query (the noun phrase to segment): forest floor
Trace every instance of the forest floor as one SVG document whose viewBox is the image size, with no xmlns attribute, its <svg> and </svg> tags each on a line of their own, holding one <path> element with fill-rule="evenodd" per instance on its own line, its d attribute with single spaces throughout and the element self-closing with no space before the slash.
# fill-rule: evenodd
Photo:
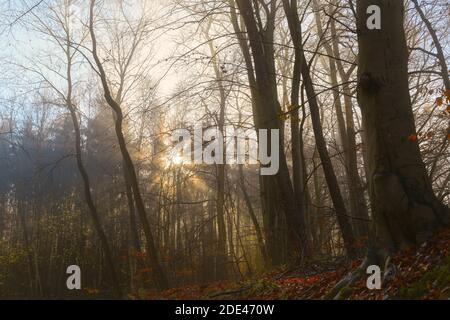
<svg viewBox="0 0 450 320">
<path fill-rule="evenodd" d="M 240 282 L 222 282 L 205 285 L 194 285 L 171 289 L 162 293 L 147 292 L 145 298 L 150 299 L 191 300 L 218 299 L 269 300 L 322 299 L 340 280 L 359 266 L 362 261 L 355 261 L 351 263 L 335 262 L 322 263 L 313 265 L 306 270 L 302 269 L 279 270 L 256 279 Z M 411 248 L 391 258 L 396 270 L 392 278 L 384 284 L 382 290 L 368 290 L 366 284 L 368 274 L 342 292 L 341 299 L 360 300 L 413 299 L 450 299 L 450 230 L 443 231 L 418 248 Z"/>
</svg>

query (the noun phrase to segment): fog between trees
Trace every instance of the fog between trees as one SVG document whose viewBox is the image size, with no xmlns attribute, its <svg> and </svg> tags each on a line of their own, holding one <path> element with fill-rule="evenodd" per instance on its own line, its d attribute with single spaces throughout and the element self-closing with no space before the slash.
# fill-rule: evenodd
<svg viewBox="0 0 450 320">
<path fill-rule="evenodd" d="M 304 267 L 321 262 L 363 260 L 362 268 L 372 263 L 388 267 L 391 254 L 423 242 L 449 223 L 450 82 L 448 77 L 449 25 L 448 4 L 443 1 L 376 1 L 381 10 L 381 30 L 367 29 L 369 0 L 256 1 L 140 0 L 58 0 L 17 2 L 1 0 L 0 36 L 3 48 L 0 59 L 0 298 L 143 297 L 145 292 L 187 285 L 255 278 L 274 269 L 289 266 Z M 259 164 L 183 164 L 177 154 L 171 153 L 173 132 L 180 128 L 192 132 L 199 124 L 205 129 L 279 130 L 279 169 L 275 175 L 261 175 Z M 70 293 L 66 287 L 66 270 L 69 265 L 79 265 L 83 274 L 83 291 Z"/>
</svg>

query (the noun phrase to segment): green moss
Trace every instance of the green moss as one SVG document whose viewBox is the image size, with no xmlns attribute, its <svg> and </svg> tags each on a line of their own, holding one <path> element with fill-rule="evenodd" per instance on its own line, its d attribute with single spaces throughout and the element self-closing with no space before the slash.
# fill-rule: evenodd
<svg viewBox="0 0 450 320">
<path fill-rule="evenodd" d="M 399 292 L 399 298 L 406 299 L 419 299 L 429 292 L 430 287 L 434 288 L 438 290 L 445 291 L 442 298 L 446 298 L 448 295 L 448 291 L 447 291 L 450 286 L 450 257 L 447 257 L 440 265 L 436 266 L 431 270 L 425 273 L 420 279 L 406 287 L 401 288 Z"/>
</svg>

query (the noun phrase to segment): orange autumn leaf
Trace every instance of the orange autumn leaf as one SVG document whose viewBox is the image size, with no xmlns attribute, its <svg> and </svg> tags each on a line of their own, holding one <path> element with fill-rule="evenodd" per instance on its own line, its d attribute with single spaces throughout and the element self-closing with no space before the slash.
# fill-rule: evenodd
<svg viewBox="0 0 450 320">
<path fill-rule="evenodd" d="M 444 98 L 440 97 L 436 99 L 436 102 L 437 106 L 442 106 L 443 104 L 443 99 Z"/>
<path fill-rule="evenodd" d="M 447 101 L 450 101 L 450 90 L 446 90 L 444 93 L 445 97 L 446 95 Z"/>
<path fill-rule="evenodd" d="M 98 289 L 94 288 L 87 288 L 85 289 L 87 293 L 87 294 L 92 295 L 96 295 L 100 293 L 100 291 Z"/>
<path fill-rule="evenodd" d="M 412 134 L 408 137 L 408 141 L 410 141 L 414 142 L 418 140 L 418 138 L 417 134 Z"/>
</svg>

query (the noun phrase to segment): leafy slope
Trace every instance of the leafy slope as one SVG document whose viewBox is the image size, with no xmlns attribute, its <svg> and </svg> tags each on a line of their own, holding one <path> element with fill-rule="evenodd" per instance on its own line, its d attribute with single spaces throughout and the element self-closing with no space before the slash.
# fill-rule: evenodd
<svg viewBox="0 0 450 320">
<path fill-rule="evenodd" d="M 450 299 L 450 230 L 445 230 L 419 248 L 412 248 L 392 258 L 397 270 L 384 285 L 382 290 L 374 291 L 368 290 L 366 286 L 366 276 L 362 278 L 352 286 L 345 290 L 343 298 L 353 300 L 412 299 Z M 343 276 L 359 267 L 360 261 L 355 261 L 349 266 L 339 264 L 333 267 L 333 271 L 329 270 L 309 273 L 307 276 L 296 271 L 275 272 L 265 276 L 260 279 L 241 283 L 223 282 L 206 285 L 194 285 L 171 289 L 161 294 L 147 292 L 140 298 L 151 299 L 189 299 L 193 300 L 204 299 L 260 299 L 264 300 L 283 299 L 320 299 L 332 289 Z"/>
</svg>

